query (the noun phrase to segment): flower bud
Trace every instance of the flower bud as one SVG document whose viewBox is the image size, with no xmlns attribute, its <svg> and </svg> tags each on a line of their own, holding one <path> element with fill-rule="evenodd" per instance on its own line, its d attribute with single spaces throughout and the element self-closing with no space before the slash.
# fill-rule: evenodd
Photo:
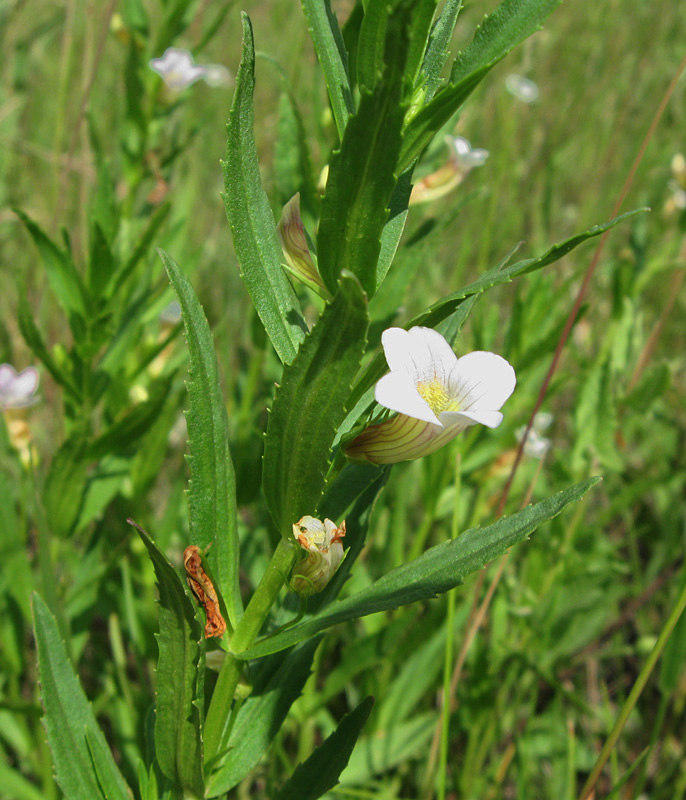
<svg viewBox="0 0 686 800">
<path fill-rule="evenodd" d="M 332 299 L 324 284 L 310 251 L 308 242 L 300 212 L 300 196 L 297 192 L 283 208 L 282 216 L 277 226 L 277 231 L 281 244 L 287 268 L 292 274 L 314 291 L 326 299 Z"/>
<path fill-rule="evenodd" d="M 292 526 L 295 539 L 306 552 L 306 556 L 294 567 L 291 578 L 291 588 L 305 598 L 323 590 L 337 570 L 345 555 L 341 541 L 346 531 L 345 521 L 338 527 L 328 518 L 323 522 L 311 516 L 305 516 Z"/>
</svg>

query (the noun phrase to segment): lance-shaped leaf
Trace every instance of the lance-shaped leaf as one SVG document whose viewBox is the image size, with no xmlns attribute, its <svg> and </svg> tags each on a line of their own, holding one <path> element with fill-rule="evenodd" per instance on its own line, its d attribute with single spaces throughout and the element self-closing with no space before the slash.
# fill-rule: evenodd
<svg viewBox="0 0 686 800">
<path fill-rule="evenodd" d="M 155 754 L 161 770 L 166 777 L 180 785 L 188 792 L 200 797 L 204 797 L 202 730 L 202 711 L 204 699 L 204 672 L 205 666 L 204 629 L 186 583 L 180 577 L 146 532 L 133 523 L 148 551 L 154 567 L 159 589 L 159 632 L 157 636 L 159 655 L 156 674 L 157 679 L 155 733 Z"/>
<path fill-rule="evenodd" d="M 462 0 L 447 0 L 431 32 L 420 74 L 424 80 L 425 97 L 428 101 L 435 93 L 441 82 L 441 74 L 449 52 L 450 43 L 460 9 L 462 5 Z"/>
<path fill-rule="evenodd" d="M 69 660 L 55 619 L 40 596 L 34 593 L 32 600 L 35 633 L 38 652 L 38 665 L 48 741 L 52 752 L 57 780 L 66 797 L 75 798 L 87 797 L 93 800 L 131 800 L 132 794 L 115 763 L 105 738 L 95 719 L 91 705 L 82 689 Z"/>
<path fill-rule="evenodd" d="M 249 649 L 239 654 L 241 659 L 253 659 L 285 648 L 310 637 L 335 624 L 436 596 L 460 584 L 466 576 L 482 567 L 514 545 L 526 539 L 541 523 L 556 516 L 570 503 L 579 499 L 601 479 L 591 478 L 484 528 L 473 528 L 461 534 L 458 538 L 431 548 L 418 558 L 391 571 L 366 589 L 348 598 L 331 604 L 313 618 L 257 642 Z"/>
<path fill-rule="evenodd" d="M 499 265 L 465 287 L 443 298 L 405 324 L 406 329 L 416 326 L 437 327 L 441 322 L 449 317 L 467 300 L 495 286 L 511 282 L 516 277 L 536 271 L 557 261 L 583 242 L 605 232 L 621 222 L 648 209 L 637 209 L 621 215 L 604 224 L 595 226 L 552 246 L 542 256 L 521 260 L 503 269 Z M 350 403 L 351 409 L 365 393 L 388 369 L 383 353 L 379 353 L 368 364 L 358 379 L 352 393 Z"/>
<path fill-rule="evenodd" d="M 366 301 L 357 279 L 345 273 L 341 279 L 339 291 L 324 311 L 311 333 L 302 345 L 293 364 L 285 370 L 268 423 L 263 464 L 263 487 L 272 516 L 282 535 L 291 537 L 291 525 L 304 515 L 314 513 L 318 506 L 330 457 L 331 448 L 337 428 L 344 417 L 351 384 L 359 366 L 366 342 L 367 318 Z"/>
<path fill-rule="evenodd" d="M 325 80 L 330 102 L 339 135 L 342 139 L 349 117 L 354 111 L 354 104 L 349 79 L 346 49 L 337 20 L 331 9 L 330 0 L 301 0 L 309 30 Z"/>
<path fill-rule="evenodd" d="M 310 674 L 310 670 L 315 651 L 321 639 L 317 637 L 289 653 L 275 672 L 264 682 L 257 679 L 252 693 L 242 705 L 236 716 L 228 746 L 228 754 L 224 762 L 209 779 L 207 797 L 214 797 L 221 795 L 236 785 L 258 762 L 281 727 L 292 705 L 299 696 Z"/>
<path fill-rule="evenodd" d="M 306 329 L 297 298 L 281 265 L 281 249 L 276 233 L 276 224 L 261 182 L 253 128 L 254 120 L 253 106 L 255 53 L 251 23 L 247 15 L 243 14 L 243 55 L 236 78 L 236 86 L 227 128 L 227 152 L 223 166 L 225 189 L 224 202 L 242 275 L 258 314 L 279 357 L 285 363 L 291 363 L 304 336 Z"/>
<path fill-rule="evenodd" d="M 275 800 L 316 800 L 337 785 L 340 774 L 347 765 L 356 742 L 366 722 L 374 702 L 372 697 L 367 697 L 351 712 L 344 717 L 334 732 L 312 754 L 304 763 L 299 764 L 292 776 L 276 795 Z"/>
<path fill-rule="evenodd" d="M 403 102 L 404 67 L 408 48 L 409 4 L 403 2 L 387 20 L 384 47 L 384 69 L 382 79 L 377 81 L 373 89 L 362 88 L 358 112 L 349 120 L 340 148 L 332 157 L 326 191 L 322 203 L 317 245 L 320 274 L 330 292 L 334 294 L 341 270 L 348 269 L 356 275 L 371 299 L 380 282 L 377 272 L 382 232 L 389 216 L 389 204 L 396 182 L 398 157 L 401 145 L 401 132 L 406 106 Z M 384 6 L 382 13 L 387 16 L 393 8 Z"/>
<path fill-rule="evenodd" d="M 83 319 L 87 313 L 89 301 L 83 280 L 76 268 L 70 254 L 59 248 L 29 216 L 19 209 L 13 211 L 25 225 L 40 254 L 45 268 L 48 281 L 58 301 L 69 317 L 71 321 L 74 316 Z"/>
<path fill-rule="evenodd" d="M 413 117 L 405 130 L 400 161 L 402 170 L 410 165 L 429 143 L 437 131 L 445 125 L 488 72 L 497 63 L 516 45 L 540 28 L 543 21 L 560 4 L 561 0 L 506 0 L 478 27 L 473 40 L 454 62 L 449 85 L 437 92 L 434 98 Z"/>
<path fill-rule="evenodd" d="M 188 386 L 190 407 L 187 416 L 190 456 L 189 510 L 191 543 L 204 549 L 213 544 L 207 555 L 211 570 L 216 579 L 225 603 L 231 624 L 235 627 L 242 613 L 238 574 L 239 568 L 239 549 L 236 512 L 236 481 L 229 447 L 226 408 L 221 391 L 218 368 L 212 335 L 201 305 L 191 285 L 174 261 L 165 252 L 159 251 L 180 305 L 188 343 L 190 380 Z"/>
</svg>

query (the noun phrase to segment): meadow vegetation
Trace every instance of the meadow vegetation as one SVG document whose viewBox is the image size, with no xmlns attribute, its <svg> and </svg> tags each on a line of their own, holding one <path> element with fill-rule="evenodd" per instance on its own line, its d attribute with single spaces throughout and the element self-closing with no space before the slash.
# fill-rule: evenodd
<svg viewBox="0 0 686 800">
<path fill-rule="evenodd" d="M 25 403 L 5 399 L 0 424 L 0 796 L 9 800 L 178 797 L 581 800 L 590 796 L 671 800 L 686 797 L 686 502 L 686 302 L 686 166 L 683 8 L 635 2 L 584 4 L 507 0 L 502 4 L 540 31 L 502 29 L 511 39 L 446 119 L 433 123 L 426 142 L 402 162 L 411 106 L 430 102 L 416 91 L 426 76 L 403 50 L 430 2 L 367 0 L 366 11 L 393 8 L 373 47 L 360 2 L 333 3 L 350 61 L 351 104 L 369 120 L 332 160 L 346 126 L 345 103 L 331 102 L 301 4 L 160 0 L 0 3 L 0 361 L 20 371 L 35 364 L 41 382 Z M 381 332 L 416 325 L 437 328 L 457 353 L 496 352 L 515 368 L 517 384 L 497 427 L 475 425 L 426 457 L 384 466 L 348 460 L 354 437 L 380 417 L 372 386 L 385 373 Z M 489 154 L 458 170 L 450 191 L 413 195 L 395 255 L 372 245 L 388 233 L 386 206 L 401 171 L 425 187 L 451 162 L 456 135 Z M 292 524 L 305 515 L 348 522 L 341 565 L 288 584 L 303 547 L 293 541 Z M 279 265 L 278 219 L 296 192 L 322 282 L 306 285 Z M 219 593 L 228 635 L 204 639 L 205 617 L 185 583 L 184 550 L 198 545 Z M 183 88 L 171 88 L 148 64 L 171 47 L 188 49 L 197 64 L 227 67 Z M 451 65 L 497 2 L 477 0 L 460 9 L 442 76 L 446 86 Z M 535 82 L 539 96 L 522 100 L 505 87 L 513 73 Z M 408 193 L 392 193 L 402 220 L 410 197 Z M 364 149 L 366 129 L 379 133 L 378 150 Z M 303 0 L 311 20 L 327 3 Z M 444 16 L 460 3 L 438 4 Z"/>
</svg>

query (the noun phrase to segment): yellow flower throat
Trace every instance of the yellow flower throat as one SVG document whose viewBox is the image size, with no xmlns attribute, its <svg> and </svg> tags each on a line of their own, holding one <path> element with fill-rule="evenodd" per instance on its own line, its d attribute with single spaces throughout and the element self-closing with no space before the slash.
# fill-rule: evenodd
<svg viewBox="0 0 686 800">
<path fill-rule="evenodd" d="M 428 404 L 434 413 L 437 415 L 444 411 L 455 411 L 459 410 L 459 404 L 446 392 L 444 387 L 438 379 L 434 378 L 433 380 L 427 381 L 421 381 L 417 383 L 417 390 L 420 395 Z"/>
</svg>

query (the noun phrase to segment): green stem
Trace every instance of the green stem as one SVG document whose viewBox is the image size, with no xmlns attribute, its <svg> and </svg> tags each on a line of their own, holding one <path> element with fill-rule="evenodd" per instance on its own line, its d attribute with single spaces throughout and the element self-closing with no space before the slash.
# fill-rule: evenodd
<svg viewBox="0 0 686 800">
<path fill-rule="evenodd" d="M 674 628 L 686 606 L 686 580 L 672 611 L 663 628 L 654 647 L 622 708 L 619 716 L 599 755 L 596 763 L 579 796 L 579 800 L 585 800 L 589 797 L 597 782 L 603 769 L 615 746 L 623 729 L 643 690 Z"/>
<path fill-rule="evenodd" d="M 206 765 L 214 760 L 224 747 L 232 705 L 236 688 L 242 673 L 243 661 L 236 656 L 246 650 L 257 636 L 268 615 L 270 610 L 291 570 L 297 555 L 297 550 L 291 542 L 282 538 L 230 641 L 230 650 L 223 663 L 206 716 L 204 731 Z"/>
</svg>

